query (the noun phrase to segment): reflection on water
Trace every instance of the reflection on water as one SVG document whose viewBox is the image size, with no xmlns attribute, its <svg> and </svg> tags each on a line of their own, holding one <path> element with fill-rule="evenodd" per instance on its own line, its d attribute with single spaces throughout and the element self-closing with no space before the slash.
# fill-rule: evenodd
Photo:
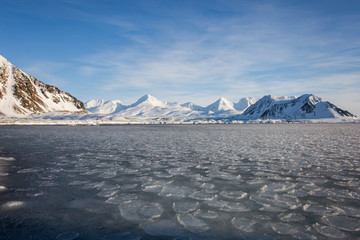
<svg viewBox="0 0 360 240">
<path fill-rule="evenodd" d="M 0 235 L 4 239 L 128 239 L 336 239 L 353 239 L 360 236 L 360 124 L 325 124 L 305 125 L 290 124 L 286 125 L 150 126 L 39 126 L 1 126 L 0 145 Z"/>
</svg>

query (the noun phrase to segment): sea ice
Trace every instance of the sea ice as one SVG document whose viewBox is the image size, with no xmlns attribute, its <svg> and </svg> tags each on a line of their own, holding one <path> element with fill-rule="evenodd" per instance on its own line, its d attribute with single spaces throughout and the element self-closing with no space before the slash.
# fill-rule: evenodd
<svg viewBox="0 0 360 240">
<path fill-rule="evenodd" d="M 206 200 L 209 201 L 213 199 L 214 199 L 214 195 L 207 193 L 199 191 L 198 191 L 191 193 L 189 197 L 196 200 L 204 200 L 202 201 Z"/>
<path fill-rule="evenodd" d="M 86 180 L 81 180 L 83 181 L 77 180 L 75 180 L 71 182 L 67 185 L 72 186 L 81 185 L 85 185 L 90 183 L 90 181 Z"/>
<path fill-rule="evenodd" d="M 153 236 L 173 237 L 181 235 L 184 231 L 181 226 L 178 223 L 171 220 L 163 219 L 153 222 L 148 222 L 140 224 L 140 227 L 147 233 Z"/>
<path fill-rule="evenodd" d="M 321 225 L 317 223 L 313 225 L 313 227 L 316 231 L 325 236 L 329 238 L 341 239 L 346 237 L 346 234 L 343 232 L 335 228 L 328 226 Z"/>
<path fill-rule="evenodd" d="M 337 208 L 336 208 L 342 215 L 346 215 L 347 216 L 360 218 L 360 209 L 358 209 L 350 207 L 345 206 L 341 206 Z"/>
<path fill-rule="evenodd" d="M 27 205 L 25 202 L 21 201 L 11 201 L 7 202 L 1 205 L 1 210 L 7 210 L 5 211 L 12 210 L 17 210 L 23 208 Z"/>
<path fill-rule="evenodd" d="M 101 191 L 97 194 L 98 196 L 107 198 L 112 197 L 118 193 L 120 191 L 118 190 L 104 190 L 102 191 Z"/>
<path fill-rule="evenodd" d="M 234 217 L 231 221 L 232 225 L 237 229 L 244 232 L 248 232 L 249 233 L 254 231 L 253 228 L 253 227 L 257 222 L 253 220 L 249 219 L 242 218 L 238 217 Z"/>
<path fill-rule="evenodd" d="M 122 195 L 118 195 L 108 198 L 109 199 L 105 201 L 106 203 L 115 204 L 119 204 L 132 201 L 138 199 L 138 196 L 134 194 L 120 194 Z"/>
<path fill-rule="evenodd" d="M 248 194 L 244 192 L 240 191 L 223 191 L 219 193 L 221 194 L 219 195 L 221 195 L 227 198 L 234 200 L 239 200 L 245 198 Z"/>
<path fill-rule="evenodd" d="M 208 225 L 206 223 L 192 215 L 193 214 L 189 214 L 185 213 L 186 214 L 177 214 L 177 218 L 180 224 L 181 224 L 188 230 L 194 233 L 199 233 L 204 232 L 210 229 Z"/>
<path fill-rule="evenodd" d="M 261 190 L 263 192 L 273 192 L 277 193 L 286 192 L 293 190 L 295 188 L 296 184 L 290 183 L 286 183 L 286 182 L 284 183 L 272 183 L 264 186 Z"/>
<path fill-rule="evenodd" d="M 128 220 L 137 222 L 142 221 L 152 220 L 160 217 L 163 211 L 162 207 L 159 203 L 147 202 L 139 200 L 135 200 L 135 201 L 126 202 L 119 205 L 120 213 L 121 211 L 121 216 Z"/>
<path fill-rule="evenodd" d="M 338 229 L 348 231 L 360 231 L 360 223 L 359 219 L 347 217 L 345 216 L 329 215 L 331 216 L 324 216 L 322 217 L 322 221 L 326 224 Z"/>
<path fill-rule="evenodd" d="M 306 218 L 302 215 L 295 213 L 289 213 L 287 214 L 282 214 L 279 216 L 281 221 L 286 222 L 298 222 L 306 220 L 304 219 Z"/>
<path fill-rule="evenodd" d="M 172 168 L 167 170 L 169 174 L 174 175 L 187 175 L 185 174 L 189 171 L 185 168 Z"/>
<path fill-rule="evenodd" d="M 240 203 L 236 202 L 231 202 L 219 200 L 221 201 L 223 205 L 220 209 L 220 210 L 228 212 L 247 212 L 251 210 Z"/>
<path fill-rule="evenodd" d="M 136 188 L 138 185 L 137 183 L 126 183 L 128 184 L 124 184 L 120 186 L 120 189 L 123 190 L 128 190 Z"/>
<path fill-rule="evenodd" d="M 220 215 L 214 211 L 210 211 L 210 210 L 207 211 L 201 210 L 200 209 L 198 210 L 194 213 L 195 216 L 207 219 L 214 219 L 218 217 Z"/>
<path fill-rule="evenodd" d="M 142 185 L 142 190 L 145 192 L 149 192 L 160 193 L 163 188 L 164 187 L 172 183 L 172 181 L 167 181 L 159 180 L 157 181 L 153 181 L 147 182 Z"/>
<path fill-rule="evenodd" d="M 285 209 L 295 209 L 301 206 L 301 204 L 297 197 L 291 195 L 281 194 L 274 194 L 270 192 L 265 192 L 258 195 L 252 195 L 250 196 L 250 200 L 254 201 L 259 204 L 263 206 L 262 210 L 265 211 L 282 211 Z"/>
<path fill-rule="evenodd" d="M 42 171 L 42 169 L 38 168 L 29 168 L 27 169 L 23 169 L 16 172 L 18 173 L 34 173 Z"/>
<path fill-rule="evenodd" d="M 50 181 L 45 181 L 41 183 L 40 186 L 45 187 L 52 187 L 57 186 L 60 184 Z"/>
<path fill-rule="evenodd" d="M 117 176 L 117 170 L 106 170 L 106 171 L 100 174 L 99 177 L 106 178 L 104 179 L 112 178 Z"/>
<path fill-rule="evenodd" d="M 197 209 L 199 204 L 198 202 L 177 202 L 173 203 L 173 208 L 175 212 L 182 213 L 187 213 L 193 211 Z"/>
<path fill-rule="evenodd" d="M 292 225 L 284 223 L 273 223 L 272 222 L 271 227 L 273 230 L 275 232 L 282 235 L 294 235 L 298 233 L 299 232 L 296 227 L 295 227 Z"/>
<path fill-rule="evenodd" d="M 214 173 L 210 176 L 213 178 L 219 178 L 225 180 L 233 181 L 237 181 L 241 180 L 241 175 L 233 175 L 229 173 L 225 172 L 216 172 L 218 173 Z"/>
<path fill-rule="evenodd" d="M 215 188 L 215 185 L 210 183 L 202 183 L 200 186 L 200 188 L 207 189 L 211 189 Z"/>
<path fill-rule="evenodd" d="M 12 157 L 0 157 L 0 161 L 15 161 L 16 159 Z"/>
<path fill-rule="evenodd" d="M 318 204 L 306 204 L 303 206 L 303 210 L 306 212 L 310 212 L 320 214 L 324 214 L 333 213 L 334 211 L 334 210 L 328 207 L 323 206 Z"/>
<path fill-rule="evenodd" d="M 184 198 L 189 196 L 194 190 L 190 188 L 186 187 L 176 186 L 165 186 L 159 194 L 159 196 L 173 198 Z"/>
</svg>

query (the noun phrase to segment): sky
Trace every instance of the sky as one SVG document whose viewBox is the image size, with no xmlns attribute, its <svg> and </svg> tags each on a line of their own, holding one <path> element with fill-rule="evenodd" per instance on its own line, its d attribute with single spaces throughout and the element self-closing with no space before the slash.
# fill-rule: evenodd
<svg viewBox="0 0 360 240">
<path fill-rule="evenodd" d="M 306 0 L 261 1 L 229 0 L 31 0 L 0 0 L 0 54 L 24 71 L 44 82 L 58 87 L 85 102 L 92 99 L 119 100 L 128 105 L 147 93 L 167 102 L 192 102 L 205 106 L 222 97 L 237 103 L 241 97 L 261 97 L 265 95 L 288 96 L 311 93 L 359 116 L 360 112 L 360 1 Z"/>
</svg>

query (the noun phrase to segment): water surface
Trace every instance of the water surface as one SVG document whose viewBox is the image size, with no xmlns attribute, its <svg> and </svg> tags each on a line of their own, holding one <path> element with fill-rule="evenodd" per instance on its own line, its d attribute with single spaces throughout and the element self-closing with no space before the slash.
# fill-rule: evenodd
<svg viewBox="0 0 360 240">
<path fill-rule="evenodd" d="M 0 239 L 313 239 L 355 239 L 360 237 L 360 124 L 284 124 L 280 125 L 185 125 L 89 126 L 0 126 Z"/>
</svg>

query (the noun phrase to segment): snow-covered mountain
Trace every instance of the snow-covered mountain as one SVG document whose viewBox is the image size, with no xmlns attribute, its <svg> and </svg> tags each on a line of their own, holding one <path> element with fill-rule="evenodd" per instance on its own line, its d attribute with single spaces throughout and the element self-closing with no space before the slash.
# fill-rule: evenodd
<svg viewBox="0 0 360 240">
<path fill-rule="evenodd" d="M 0 55 L 0 116 L 11 117 L 17 117 L 30 116 L 33 114 L 38 115 L 42 113 L 49 113 L 53 116 L 68 114 L 88 114 L 81 119 L 96 118 L 108 118 L 108 119 L 121 117 L 144 118 L 165 118 L 188 119 L 198 119 L 202 118 L 209 119 L 234 119 L 241 120 L 264 119 L 314 119 L 337 118 L 351 118 L 356 117 L 348 111 L 340 109 L 333 104 L 311 94 L 306 94 L 299 97 L 292 96 L 288 97 L 283 97 L 265 96 L 259 100 L 249 97 L 240 99 L 238 103 L 233 103 L 223 97 L 211 104 L 205 107 L 200 106 L 190 102 L 182 104 L 176 103 L 169 103 L 159 100 L 148 94 L 138 99 L 135 103 L 128 105 L 122 104 L 120 100 L 107 101 L 101 100 L 92 100 L 86 103 L 86 109 L 84 104 L 68 93 L 60 90 L 53 86 L 46 84 L 23 72 Z"/>
<path fill-rule="evenodd" d="M 228 100 L 222 97 L 221 98 L 206 107 L 205 110 L 211 113 L 221 112 L 228 111 L 235 111 L 233 104 L 234 106 L 234 104 Z"/>
<path fill-rule="evenodd" d="M 115 113 L 121 111 L 125 107 L 121 102 L 120 100 L 107 101 L 101 100 L 95 99 L 97 100 L 92 100 L 86 103 L 85 106 L 90 112 L 98 114 L 108 114 Z"/>
<path fill-rule="evenodd" d="M 323 100 L 319 97 L 315 96 L 311 94 L 305 94 L 297 98 L 279 98 L 268 95 L 263 97 L 254 104 L 247 109 L 241 116 L 247 119 L 267 118 L 276 119 L 313 119 L 328 118 L 351 117 L 356 117 L 347 111 L 341 109 L 337 107 L 331 103 Z"/>
<path fill-rule="evenodd" d="M 180 105 L 183 107 L 188 108 L 195 111 L 205 111 L 205 108 L 201 106 L 191 102 L 188 102 Z"/>
<path fill-rule="evenodd" d="M 68 93 L 60 90 L 53 86 L 44 83 L 25 73 L 12 64 L 2 56 L 0 54 L 0 116 L 15 117 L 20 117 L 34 113 L 35 114 L 55 112 L 62 113 L 77 113 L 81 114 L 88 113 L 83 103 Z"/>
<path fill-rule="evenodd" d="M 334 105 L 311 94 L 306 94 L 299 97 L 292 96 L 286 97 L 265 96 L 259 100 L 249 97 L 240 99 L 238 103 L 233 103 L 224 98 L 219 99 L 213 103 L 205 107 L 200 106 L 190 102 L 184 104 L 172 103 L 161 101 L 150 95 L 146 95 L 142 97 L 134 103 L 128 106 L 122 105 L 119 100 L 105 102 L 101 100 L 93 100 L 86 103 L 89 111 L 95 114 L 109 114 L 124 117 L 166 118 L 177 118 L 181 119 L 200 118 L 210 119 L 223 118 L 227 118 L 243 120 L 258 119 L 314 119 L 352 117 L 356 117 L 347 111 L 340 109 Z"/>
<path fill-rule="evenodd" d="M 126 106 L 122 105 L 119 111 L 115 110 L 111 112 L 104 101 L 100 100 L 92 100 L 86 103 L 87 109 L 91 112 L 97 114 L 115 114 L 119 116 L 130 117 L 150 117 L 173 118 L 211 118 L 228 117 L 228 116 L 241 114 L 242 112 L 233 108 L 234 103 L 222 98 L 211 104 L 206 107 L 203 107 L 190 102 L 182 104 L 176 103 L 168 103 L 157 99 L 148 94 L 139 99 L 133 104 Z M 111 103 L 115 101 L 107 101 Z"/>
<path fill-rule="evenodd" d="M 102 106 L 105 102 L 104 100 L 100 99 L 95 99 L 91 100 L 85 103 L 86 110 L 87 108 L 88 110 L 94 108 Z"/>
<path fill-rule="evenodd" d="M 135 103 L 128 105 L 122 105 L 119 100 L 105 102 L 101 100 L 92 100 L 86 103 L 86 106 L 91 106 L 87 108 L 91 112 L 95 114 L 111 114 L 119 116 L 128 117 L 136 117 L 159 118 L 157 117 L 166 118 L 186 118 L 191 116 L 195 117 L 200 115 L 197 111 L 193 110 L 189 107 L 181 105 L 177 103 L 169 103 L 159 100 L 153 96 L 147 94 L 138 99 Z M 110 103 L 117 103 L 117 107 L 112 111 L 109 107 Z"/>
<path fill-rule="evenodd" d="M 245 98 L 241 98 L 238 103 L 234 103 L 233 106 L 235 110 L 242 111 L 242 112 L 246 110 L 249 107 L 255 103 L 259 99 L 251 97 L 247 97 Z"/>
</svg>

